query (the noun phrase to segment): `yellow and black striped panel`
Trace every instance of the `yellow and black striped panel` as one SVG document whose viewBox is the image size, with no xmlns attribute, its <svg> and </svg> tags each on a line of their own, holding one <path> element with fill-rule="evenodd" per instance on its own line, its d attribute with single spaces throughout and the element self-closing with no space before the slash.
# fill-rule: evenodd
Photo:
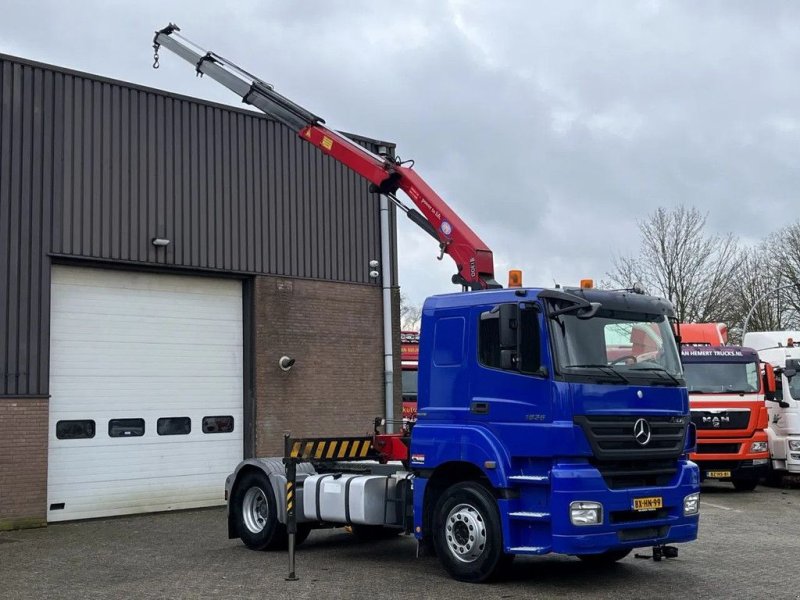
<svg viewBox="0 0 800 600">
<path fill-rule="evenodd" d="M 334 461 L 362 460 L 376 457 L 372 447 L 372 436 L 332 438 L 313 438 L 291 439 L 289 445 L 291 458 L 296 458 L 301 460 Z"/>
<path fill-rule="evenodd" d="M 287 481 L 286 486 L 286 501 L 287 511 L 291 512 L 294 507 L 294 485 L 292 481 Z"/>
</svg>

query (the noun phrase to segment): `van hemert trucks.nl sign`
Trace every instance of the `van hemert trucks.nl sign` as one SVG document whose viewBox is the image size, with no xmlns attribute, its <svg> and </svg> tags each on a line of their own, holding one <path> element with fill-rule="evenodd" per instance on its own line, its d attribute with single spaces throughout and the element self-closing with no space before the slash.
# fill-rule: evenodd
<svg viewBox="0 0 800 600">
<path fill-rule="evenodd" d="M 753 362 L 755 359 L 755 353 L 749 349 L 733 348 L 692 347 L 683 347 L 681 350 L 681 356 L 683 360 L 690 359 L 686 362 L 702 362 L 711 359 L 718 359 L 723 358 L 727 362 Z"/>
</svg>

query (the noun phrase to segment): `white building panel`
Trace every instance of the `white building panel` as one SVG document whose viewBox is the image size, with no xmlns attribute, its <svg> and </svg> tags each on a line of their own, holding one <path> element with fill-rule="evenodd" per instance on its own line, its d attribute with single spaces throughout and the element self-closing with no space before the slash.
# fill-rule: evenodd
<svg viewBox="0 0 800 600">
<path fill-rule="evenodd" d="M 48 472 L 48 521 L 56 521 L 208 506 L 223 503 L 224 479 L 243 457 L 243 338 L 241 281 L 54 265 L 52 274 L 51 314 L 49 459 Z M 61 421 L 94 421 L 94 435 L 59 439 L 56 428 Z M 157 420 L 170 417 L 190 418 L 191 431 L 186 435 L 158 435 Z M 144 435 L 111 436 L 109 422 L 118 419 L 144 419 Z M 232 432 L 203 433 L 204 417 L 233 417 Z"/>
</svg>

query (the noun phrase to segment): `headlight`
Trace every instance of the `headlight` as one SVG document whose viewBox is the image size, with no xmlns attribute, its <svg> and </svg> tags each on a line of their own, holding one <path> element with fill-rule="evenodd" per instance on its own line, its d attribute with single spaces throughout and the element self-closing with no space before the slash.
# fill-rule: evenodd
<svg viewBox="0 0 800 600">
<path fill-rule="evenodd" d="M 800 451 L 800 440 L 789 440 L 788 443 L 789 449 L 792 451 Z"/>
<path fill-rule="evenodd" d="M 570 504 L 570 520 L 573 525 L 581 526 L 588 525 L 595 525 L 602 524 L 602 506 L 599 502 L 577 501 Z"/>
<path fill-rule="evenodd" d="M 751 445 L 751 452 L 763 452 L 767 451 L 767 442 L 753 442 Z M 791 446 L 791 441 L 790 444 Z"/>
<path fill-rule="evenodd" d="M 683 512 L 684 516 L 689 516 L 697 514 L 699 511 L 699 503 L 700 493 L 694 493 L 689 495 L 684 498 L 683 507 Z"/>
</svg>

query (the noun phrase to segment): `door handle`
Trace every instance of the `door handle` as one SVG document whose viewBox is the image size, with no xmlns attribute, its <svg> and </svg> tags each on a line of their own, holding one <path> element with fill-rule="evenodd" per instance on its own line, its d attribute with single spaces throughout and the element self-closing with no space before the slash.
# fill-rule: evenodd
<svg viewBox="0 0 800 600">
<path fill-rule="evenodd" d="M 488 402 L 482 401 L 475 401 L 470 404 L 470 412 L 474 414 L 488 414 L 490 406 Z"/>
</svg>

